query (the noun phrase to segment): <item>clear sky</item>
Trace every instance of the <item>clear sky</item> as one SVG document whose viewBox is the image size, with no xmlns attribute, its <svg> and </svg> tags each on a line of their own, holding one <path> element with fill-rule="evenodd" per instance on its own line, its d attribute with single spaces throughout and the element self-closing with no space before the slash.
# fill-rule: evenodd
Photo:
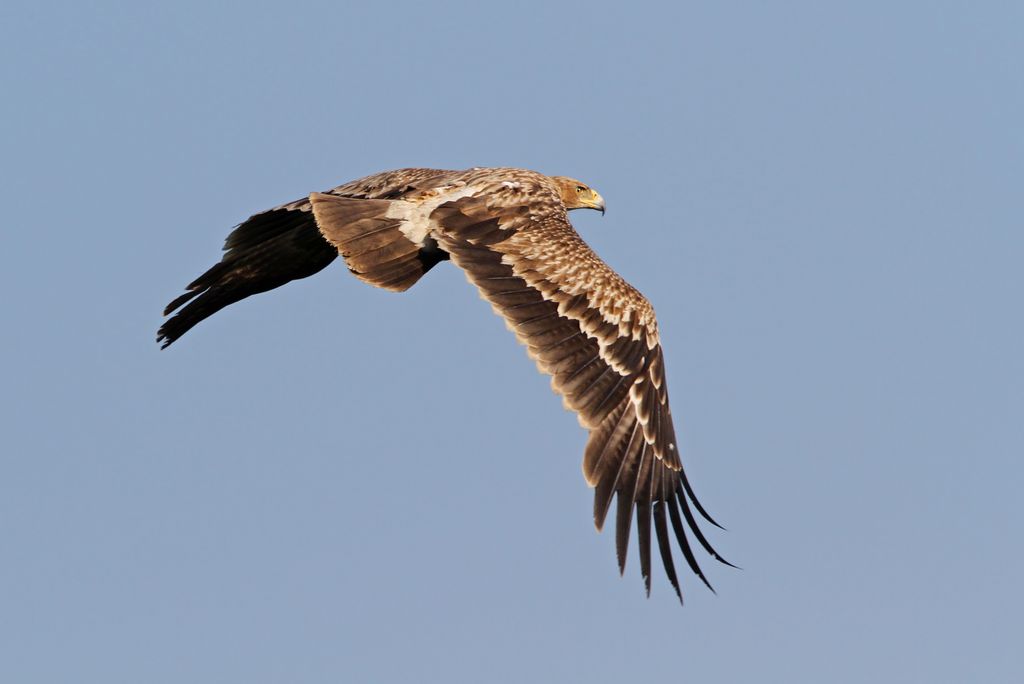
<svg viewBox="0 0 1024 684">
<path fill-rule="evenodd" d="M 0 681 L 21 683 L 520 682 L 1024 682 L 1024 518 L 1019 497 L 1024 483 L 1024 233 L 1024 5 L 1018 2 L 543 3 L 7 3 L 0 12 L 3 353 L 0 482 Z M 704 561 L 717 596 L 687 575 L 681 609 L 658 566 L 646 600 L 633 547 L 624 579 L 617 574 L 613 535 L 595 533 L 580 464 L 585 435 L 496 316 L 449 263 L 402 296 L 373 289 L 350 277 L 342 265 L 222 311 L 162 353 L 154 341 L 162 307 L 216 259 L 227 231 L 252 213 L 381 169 L 412 166 L 511 165 L 578 177 L 603 193 L 609 212 L 574 212 L 575 226 L 606 260 L 649 297 L 658 310 L 683 457 L 702 502 L 730 531 L 708 534 L 742 572 Z"/>
</svg>

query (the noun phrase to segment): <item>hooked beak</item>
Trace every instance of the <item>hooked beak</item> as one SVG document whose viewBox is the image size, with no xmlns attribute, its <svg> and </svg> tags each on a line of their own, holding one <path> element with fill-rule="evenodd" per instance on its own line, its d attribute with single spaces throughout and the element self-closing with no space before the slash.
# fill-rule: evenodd
<svg viewBox="0 0 1024 684">
<path fill-rule="evenodd" d="M 597 192 L 593 192 L 593 197 L 588 204 L 589 204 L 589 207 L 600 211 L 603 216 L 605 212 L 605 202 L 603 198 Z"/>
</svg>

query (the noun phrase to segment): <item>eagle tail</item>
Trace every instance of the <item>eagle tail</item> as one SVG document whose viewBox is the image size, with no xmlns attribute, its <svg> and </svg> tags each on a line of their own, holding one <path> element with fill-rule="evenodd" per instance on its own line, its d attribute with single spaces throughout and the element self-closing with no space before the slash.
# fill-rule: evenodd
<svg viewBox="0 0 1024 684">
<path fill-rule="evenodd" d="M 397 200 L 359 199 L 320 193 L 312 193 L 309 198 L 321 233 L 343 257 L 350 271 L 359 279 L 377 287 L 398 292 L 407 290 L 435 265 L 450 256 L 424 235 L 424 243 L 414 242 L 402 229 L 405 219 L 395 215 L 402 211 L 393 211 Z"/>
<path fill-rule="evenodd" d="M 312 213 L 308 210 L 279 208 L 256 215 L 239 225 L 229 236 L 225 245 L 226 253 L 221 261 L 187 286 L 187 292 L 172 301 L 164 311 L 164 316 L 179 311 L 159 328 L 157 339 L 165 349 L 198 323 L 225 307 L 249 296 L 276 288 L 291 281 L 315 274 L 331 263 L 337 256 L 337 250 L 321 236 Z"/>
</svg>

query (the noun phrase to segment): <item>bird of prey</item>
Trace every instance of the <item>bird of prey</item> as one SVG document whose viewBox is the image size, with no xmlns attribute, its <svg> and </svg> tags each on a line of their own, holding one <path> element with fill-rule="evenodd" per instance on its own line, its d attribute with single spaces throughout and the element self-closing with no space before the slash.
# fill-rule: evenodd
<svg viewBox="0 0 1024 684">
<path fill-rule="evenodd" d="M 406 291 L 436 264 L 449 259 L 461 269 L 521 342 L 589 434 L 583 458 L 583 477 L 595 489 L 594 521 L 600 531 L 615 498 L 616 547 L 620 574 L 623 570 L 635 510 L 641 570 L 647 593 L 651 590 L 651 520 L 666 574 L 681 602 L 682 594 L 673 559 L 670 528 L 690 569 L 711 588 L 694 555 L 687 531 L 714 558 L 730 566 L 712 547 L 696 523 L 694 511 L 718 527 L 697 500 L 682 467 L 667 394 L 663 354 L 653 309 L 648 301 L 595 254 L 573 229 L 566 212 L 583 208 L 605 211 L 604 199 L 593 189 L 574 179 L 511 168 L 477 168 L 461 171 L 412 168 L 380 173 L 256 214 L 236 227 L 225 240 L 223 259 L 195 280 L 163 312 L 171 316 L 158 331 L 158 341 L 168 346 L 202 320 L 238 300 L 317 273 L 341 255 L 350 271 L 360 280 L 391 291 Z"/>
</svg>

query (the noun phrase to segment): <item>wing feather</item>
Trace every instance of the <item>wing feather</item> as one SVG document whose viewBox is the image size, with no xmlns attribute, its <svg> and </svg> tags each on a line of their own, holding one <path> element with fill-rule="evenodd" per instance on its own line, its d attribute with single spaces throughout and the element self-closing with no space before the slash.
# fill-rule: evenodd
<svg viewBox="0 0 1024 684">
<path fill-rule="evenodd" d="M 634 507 L 638 497 L 638 493 L 641 488 L 641 477 L 645 464 L 649 466 L 650 451 L 649 446 L 643 439 L 637 439 L 633 450 L 627 452 L 627 456 L 624 460 L 619 478 L 620 486 L 616 494 L 616 551 L 621 574 L 625 571 L 627 548 L 631 530 Z"/>
<path fill-rule="evenodd" d="M 642 462 L 634 499 L 636 510 L 638 546 L 641 568 L 641 574 L 643 578 L 647 595 L 650 596 L 651 582 L 651 518 L 652 490 L 655 478 L 655 458 L 649 457 Z M 650 445 L 646 445 L 646 450 L 651 451 Z"/>
</svg>

